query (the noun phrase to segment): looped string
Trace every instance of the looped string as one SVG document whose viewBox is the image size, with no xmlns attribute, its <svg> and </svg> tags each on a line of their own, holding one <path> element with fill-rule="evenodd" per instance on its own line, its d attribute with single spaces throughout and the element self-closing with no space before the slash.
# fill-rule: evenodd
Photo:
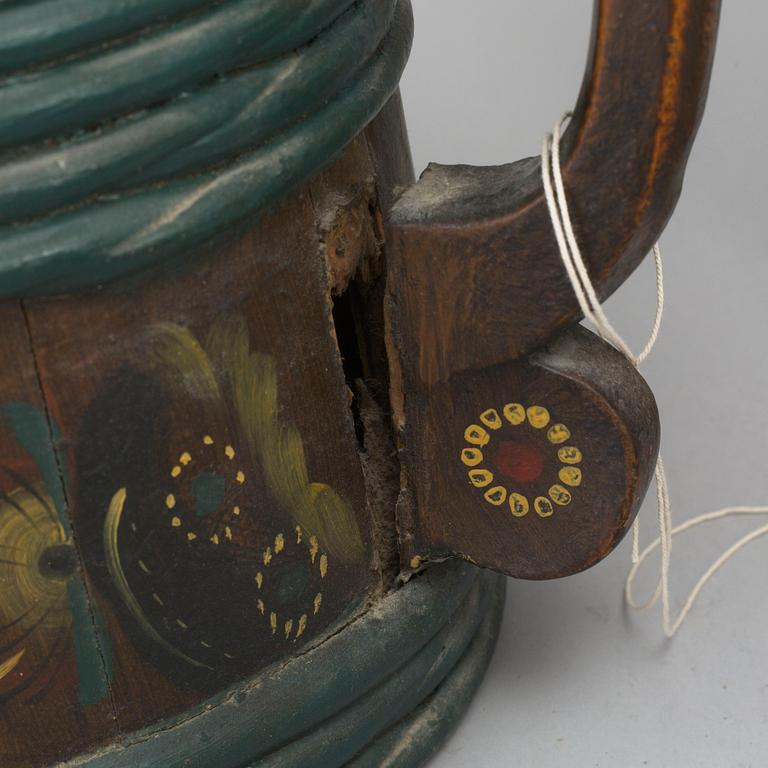
<svg viewBox="0 0 768 768">
<path fill-rule="evenodd" d="M 675 527 L 672 526 L 668 484 L 661 455 L 659 455 L 655 471 L 659 536 L 640 552 L 639 545 L 639 518 L 635 518 L 632 529 L 632 565 L 625 583 L 625 600 L 633 609 L 651 608 L 661 596 L 663 628 L 668 637 L 674 636 L 686 618 L 704 585 L 726 562 L 751 541 L 768 534 L 768 525 L 758 528 L 741 538 L 722 553 L 702 575 L 690 593 L 674 622 L 670 619 L 669 575 L 673 537 L 703 523 L 733 515 L 768 514 L 768 506 L 750 506 L 728 507 L 694 517 Z M 650 336 L 640 353 L 635 355 L 626 342 L 610 322 L 605 314 L 590 278 L 575 235 L 568 206 L 560 163 L 560 143 L 562 126 L 571 116 L 570 112 L 565 114 L 555 126 L 552 134 L 545 134 L 542 146 L 542 178 L 546 202 L 561 258 L 567 274 L 584 317 L 592 323 L 600 336 L 615 347 L 637 368 L 648 356 L 658 337 L 663 314 L 664 302 L 663 270 L 661 253 L 657 242 L 653 247 L 656 276 L 656 312 Z M 661 551 L 659 579 L 655 589 L 648 601 L 640 602 L 634 598 L 634 583 L 638 571 L 649 555 L 660 547 Z"/>
</svg>

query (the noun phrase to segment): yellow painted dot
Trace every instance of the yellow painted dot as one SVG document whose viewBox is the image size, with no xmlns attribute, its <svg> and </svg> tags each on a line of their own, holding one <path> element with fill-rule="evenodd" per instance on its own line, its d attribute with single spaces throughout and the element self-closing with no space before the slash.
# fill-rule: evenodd
<svg viewBox="0 0 768 768">
<path fill-rule="evenodd" d="M 315 597 L 313 603 L 314 614 L 317 614 L 319 612 L 322 602 L 322 594 L 318 593 Z"/>
<path fill-rule="evenodd" d="M 184 466 L 188 465 L 192 459 L 191 455 L 187 452 L 185 452 L 180 455 L 179 459 L 179 463 Z"/>
<path fill-rule="evenodd" d="M 171 525 L 176 528 L 181 526 L 181 521 L 179 517 L 178 516 L 174 516 L 171 520 Z"/>
<path fill-rule="evenodd" d="M 473 469 L 468 472 L 468 476 L 471 483 L 476 487 L 484 487 L 490 484 L 494 478 L 493 474 L 488 469 Z"/>
<path fill-rule="evenodd" d="M 170 475 L 171 473 L 171 477 L 175 478 L 179 476 L 180 475 L 182 471 L 181 466 L 177 465 L 175 465 L 172 469 Z"/>
<path fill-rule="evenodd" d="M 490 503 L 496 506 L 499 506 L 505 502 L 507 497 L 507 490 L 502 486 L 495 486 L 488 489 L 484 494 L 484 498 Z"/>
<path fill-rule="evenodd" d="M 487 431 L 482 427 L 475 424 L 471 424 L 466 429 L 464 435 L 465 439 L 467 442 L 481 447 L 485 445 L 489 442 L 490 438 Z"/>
<path fill-rule="evenodd" d="M 320 572 L 321 578 L 324 578 L 327 572 L 328 566 L 328 559 L 326 554 L 322 554 L 320 558 L 319 568 Z"/>
<path fill-rule="evenodd" d="M 319 550 L 319 544 L 317 539 L 314 535 L 310 537 L 310 550 L 309 548 L 311 558 L 311 562 L 314 564 L 316 556 Z"/>
<path fill-rule="evenodd" d="M 558 423 L 552 426 L 548 431 L 547 436 L 549 441 L 554 444 L 561 444 L 570 438 L 571 434 L 568 428 L 564 424 Z"/>
<path fill-rule="evenodd" d="M 177 618 L 176 622 L 178 626 L 185 630 L 188 629 L 188 625 L 183 621 L 182 620 Z"/>
<path fill-rule="evenodd" d="M 210 540 L 214 545 L 218 545 L 219 543 L 219 539 L 218 534 L 214 534 L 210 539 Z"/>
<path fill-rule="evenodd" d="M 276 554 L 280 552 L 284 549 L 285 544 L 285 540 L 283 534 L 279 533 L 275 538 L 274 547 L 274 551 Z"/>
<path fill-rule="evenodd" d="M 204 647 L 209 649 L 212 648 L 212 645 L 207 642 L 203 640 L 201 640 L 200 643 L 200 645 Z"/>
<path fill-rule="evenodd" d="M 302 614 L 299 619 L 298 626 L 295 637 L 298 638 L 302 635 L 306 627 L 307 623 L 307 618 L 308 618 L 306 614 Z"/>
<path fill-rule="evenodd" d="M 516 426 L 521 424 L 525 421 L 526 415 L 525 409 L 521 403 L 508 403 L 503 408 L 503 412 L 505 417 L 512 425 Z"/>
<path fill-rule="evenodd" d="M 263 559 L 264 565 L 269 565 L 273 556 L 272 553 L 271 547 L 267 547 L 264 552 L 263 555 Z"/>
<path fill-rule="evenodd" d="M 301 526 L 296 526 L 295 530 L 296 532 L 296 538 L 297 544 L 300 544 L 302 540 L 302 531 Z"/>
<path fill-rule="evenodd" d="M 410 562 L 410 566 L 412 569 L 416 569 L 420 567 L 421 561 L 421 557 L 417 555 L 415 555 L 411 558 Z"/>
<path fill-rule="evenodd" d="M 548 493 L 550 498 L 558 505 L 563 506 L 570 504 L 572 497 L 570 492 L 564 487 L 558 484 L 556 484 L 551 486 Z"/>
<path fill-rule="evenodd" d="M 190 542 L 195 540 L 196 538 L 197 540 L 197 536 L 195 533 L 191 532 L 187 533 L 187 538 Z"/>
<path fill-rule="evenodd" d="M 232 511 L 235 516 L 239 516 L 241 512 L 239 506 L 234 506 Z"/>
<path fill-rule="evenodd" d="M 529 511 L 529 502 L 527 497 L 521 494 L 513 492 L 509 496 L 509 503 L 512 514 L 517 517 L 524 517 Z"/>
<path fill-rule="evenodd" d="M 464 448 L 461 453 L 461 461 L 467 466 L 472 467 L 480 464 L 483 460 L 483 453 L 477 448 Z"/>
<path fill-rule="evenodd" d="M 245 476 L 242 470 L 239 470 L 236 475 L 236 480 L 239 484 L 243 484 L 245 481 Z"/>
<path fill-rule="evenodd" d="M 582 472 L 578 467 L 572 466 L 561 467 L 558 475 L 561 481 L 566 485 L 573 487 L 580 486 L 582 479 Z"/>
<path fill-rule="evenodd" d="M 164 606 L 164 603 L 157 593 L 152 593 L 153 598 L 159 605 Z"/>
<path fill-rule="evenodd" d="M 544 428 L 550 421 L 550 415 L 548 410 L 541 406 L 535 405 L 527 408 L 527 415 L 529 423 L 535 428 L 540 429 Z"/>
<path fill-rule="evenodd" d="M 263 576 L 261 572 L 258 572 L 256 575 L 255 580 L 257 584 L 258 589 L 261 589 L 263 582 Z"/>
<path fill-rule="evenodd" d="M 224 451 L 227 458 L 231 460 L 235 457 L 235 452 L 234 448 L 230 445 L 226 445 Z"/>
<path fill-rule="evenodd" d="M 581 451 L 577 448 L 573 446 L 566 446 L 558 449 L 558 457 L 560 461 L 566 464 L 577 464 L 581 462 L 583 457 Z"/>
<path fill-rule="evenodd" d="M 502 425 L 501 417 L 499 415 L 496 409 L 490 408 L 483 412 L 479 417 L 483 424 L 491 429 L 495 430 L 499 429 Z"/>
<path fill-rule="evenodd" d="M 290 619 L 285 622 L 284 626 L 284 630 L 285 638 L 288 639 L 291 633 L 293 625 L 293 621 L 294 620 Z"/>
<path fill-rule="evenodd" d="M 272 634 L 275 634 L 277 629 L 277 616 L 275 612 L 271 612 L 270 615 L 270 625 L 272 630 Z"/>
<path fill-rule="evenodd" d="M 231 529 L 229 526 L 225 526 L 225 537 L 229 540 L 231 541 L 233 537 Z"/>
<path fill-rule="evenodd" d="M 265 605 L 262 599 L 258 599 L 257 602 L 257 607 L 261 614 L 264 615 L 265 613 Z"/>
<path fill-rule="evenodd" d="M 205 445 L 209 445 L 209 446 L 214 444 L 214 442 L 213 438 L 209 435 L 205 435 L 202 440 Z"/>
<path fill-rule="evenodd" d="M 175 496 L 172 494 L 168 494 L 165 502 L 168 509 L 172 509 L 174 508 L 176 503 Z"/>
<path fill-rule="evenodd" d="M 554 511 L 554 509 L 550 500 L 542 496 L 540 496 L 535 498 L 534 505 L 535 509 L 538 515 L 543 518 L 551 516 Z"/>
</svg>

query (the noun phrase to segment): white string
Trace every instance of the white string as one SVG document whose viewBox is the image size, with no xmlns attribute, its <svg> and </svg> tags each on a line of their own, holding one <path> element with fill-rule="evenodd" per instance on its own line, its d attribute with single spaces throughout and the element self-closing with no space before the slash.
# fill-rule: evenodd
<svg viewBox="0 0 768 768">
<path fill-rule="evenodd" d="M 639 518 L 635 518 L 632 529 L 632 565 L 625 583 L 625 600 L 632 608 L 641 609 L 652 607 L 661 596 L 663 628 L 668 637 L 675 635 L 687 616 L 704 585 L 729 559 L 750 542 L 768 533 L 768 525 L 760 527 L 743 537 L 723 552 L 703 574 L 693 588 L 674 622 L 670 619 L 669 575 L 673 537 L 703 523 L 737 514 L 768 514 L 768 506 L 743 507 L 728 507 L 691 518 L 679 526 L 672 527 L 668 484 L 661 455 L 659 455 L 655 471 L 659 536 L 640 553 L 639 548 Z M 591 280 L 576 239 L 569 211 L 560 164 L 560 141 L 562 125 L 571 117 L 567 112 L 555 126 L 552 134 L 545 135 L 542 146 L 542 178 L 546 202 L 561 258 L 583 314 L 595 327 L 601 337 L 616 347 L 636 368 L 646 359 L 657 340 L 663 315 L 664 294 L 662 256 L 657 242 L 653 247 L 656 276 L 656 314 L 649 339 L 639 354 L 635 355 L 605 315 Z M 636 601 L 633 590 L 637 572 L 649 555 L 659 547 L 661 551 L 659 580 L 651 597 L 643 603 Z"/>
</svg>

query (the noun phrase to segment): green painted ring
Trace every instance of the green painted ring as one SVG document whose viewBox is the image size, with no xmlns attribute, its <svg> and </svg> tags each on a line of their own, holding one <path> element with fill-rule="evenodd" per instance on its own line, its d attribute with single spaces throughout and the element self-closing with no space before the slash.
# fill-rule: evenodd
<svg viewBox="0 0 768 768">
<path fill-rule="evenodd" d="M 324 107 L 259 148 L 239 155 L 229 164 L 189 178 L 181 178 L 132 194 L 104 200 L 25 224 L 0 228 L 0 296 L 44 295 L 92 287 L 120 277 L 132 275 L 158 264 L 170 270 L 179 267 L 179 259 L 199 251 L 217 236 L 232 236 L 233 228 L 258 211 L 274 203 L 306 179 L 332 162 L 346 145 L 377 114 L 395 90 L 409 53 L 412 31 L 412 17 L 409 0 L 400 0 L 387 36 L 375 54 L 344 88 Z"/>
<path fill-rule="evenodd" d="M 252 763 L 248 768 L 334 768 L 349 765 L 350 760 L 375 768 L 385 764 L 383 758 L 398 759 L 402 767 L 419 765 L 438 748 L 463 713 L 475 691 L 495 645 L 503 604 L 505 580 L 499 576 L 485 574 L 448 625 L 404 667 L 360 701 L 300 739 Z M 417 750 L 411 742 L 413 733 L 405 734 L 404 717 L 412 726 L 419 724 L 423 739 Z M 430 717 L 447 717 L 428 728 Z M 445 699 L 452 691 L 457 697 L 452 701 Z"/>
<path fill-rule="evenodd" d="M 503 614 L 506 580 L 498 577 L 492 587 L 494 592 L 489 610 L 483 622 L 464 655 L 437 689 L 415 709 L 395 725 L 380 735 L 362 752 L 348 763 L 344 768 L 413 768 L 424 764 L 443 744 L 459 723 L 481 683 L 492 657 L 498 637 Z"/>
<path fill-rule="evenodd" d="M 389 28 L 394 11 L 393 1 L 363 0 L 343 13 L 334 25 L 304 48 L 250 69 L 99 130 L 57 145 L 0 162 L 0 224 L 40 217 L 61 208 L 91 203 L 92 195 L 113 195 L 117 189 L 137 189 L 180 174 L 193 175 L 260 145 L 328 102 L 374 53 Z"/>
<path fill-rule="evenodd" d="M 373 608 L 313 649 L 255 677 L 172 722 L 161 722 L 151 729 L 124 737 L 123 743 L 71 761 L 81 768 L 237 768 L 247 764 L 259 768 L 337 767 L 371 749 L 380 752 L 396 733 L 397 723 L 407 716 L 422 717 L 425 707 L 434 707 L 439 687 L 455 685 L 462 702 L 454 701 L 456 712 L 442 704 L 438 706 L 449 715 L 444 727 L 432 731 L 432 749 L 471 698 L 491 651 L 503 605 L 504 578 L 458 561 L 437 565 L 377 603 Z"/>
<path fill-rule="evenodd" d="M 23 4 L 0 9 L 0 73 L 15 72 L 33 66 L 39 66 L 94 45 L 106 42 L 117 36 L 125 36 L 136 32 L 149 25 L 155 25 L 210 4 L 210 0 L 114 0 L 107 2 L 100 0 L 30 0 Z"/>
<path fill-rule="evenodd" d="M 115 47 L 98 48 L 89 56 L 7 79 L 0 84 L 0 147 L 9 147 L 90 128 L 102 121 L 156 104 L 234 70 L 276 57 L 307 43 L 351 5 L 354 0 L 283 0 L 264 5 L 260 0 L 231 0 L 147 33 Z"/>
</svg>

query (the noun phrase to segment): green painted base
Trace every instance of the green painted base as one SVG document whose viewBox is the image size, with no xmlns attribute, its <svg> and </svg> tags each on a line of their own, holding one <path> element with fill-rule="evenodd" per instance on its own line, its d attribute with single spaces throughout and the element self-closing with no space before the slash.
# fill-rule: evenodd
<svg viewBox="0 0 768 768">
<path fill-rule="evenodd" d="M 347 768 L 410 768 L 423 765 L 438 751 L 464 715 L 484 676 L 496 645 L 502 617 L 506 587 L 506 578 L 499 576 L 491 586 L 495 596 L 484 620 L 463 657 L 436 690 L 423 702 L 400 722 L 378 737 L 359 755 L 347 764 Z"/>
<path fill-rule="evenodd" d="M 458 561 L 434 565 L 317 646 L 241 684 L 174 721 L 159 723 L 148 731 L 127 735 L 122 743 L 67 764 L 95 768 L 303 768 L 382 768 L 408 768 L 422 764 L 437 750 L 463 714 L 479 684 L 493 650 L 503 610 L 505 578 Z"/>
</svg>

